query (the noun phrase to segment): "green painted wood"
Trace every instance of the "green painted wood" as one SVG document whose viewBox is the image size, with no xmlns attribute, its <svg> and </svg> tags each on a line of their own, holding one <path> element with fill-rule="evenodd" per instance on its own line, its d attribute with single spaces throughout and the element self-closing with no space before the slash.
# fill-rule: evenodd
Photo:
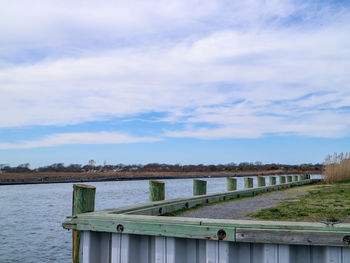
<svg viewBox="0 0 350 263">
<path fill-rule="evenodd" d="M 273 230 L 238 228 L 236 231 L 236 242 L 263 243 L 274 243 L 283 244 L 304 245 L 331 246 L 349 246 L 343 243 L 343 237 L 348 236 L 350 232 L 319 231 L 295 230 L 285 230 L 281 229 L 277 230 L 273 229 Z"/>
<path fill-rule="evenodd" d="M 293 181 L 295 182 L 299 180 L 299 176 L 297 175 L 293 175 Z"/>
<path fill-rule="evenodd" d="M 257 183 L 258 187 L 261 187 L 266 186 L 266 182 L 265 177 L 259 176 L 257 178 Z"/>
<path fill-rule="evenodd" d="M 330 232 L 350 232 L 350 224 L 346 223 L 342 223 L 331 226 L 322 223 L 302 222 L 280 221 L 239 220 L 217 219 L 196 218 L 152 216 L 142 215 L 130 215 L 107 213 L 103 215 L 96 215 L 96 213 L 85 213 L 87 214 L 82 214 L 76 217 L 69 217 L 65 218 L 62 224 L 65 229 L 92 230 L 97 226 L 110 225 L 108 224 L 114 225 L 118 222 L 123 223 L 132 223 L 141 225 L 146 224 L 179 225 L 178 226 L 186 225 L 197 226 L 210 226 L 238 228 L 257 229 L 275 229 L 311 231 Z M 102 228 L 96 228 L 96 231 L 102 231 Z M 117 232 L 117 229 L 114 229 L 109 232 Z"/>
<path fill-rule="evenodd" d="M 253 178 L 245 177 L 244 180 L 244 188 L 253 188 Z"/>
<path fill-rule="evenodd" d="M 63 228 L 70 229 L 92 231 L 98 231 L 114 233 L 121 233 L 116 226 L 123 225 L 122 232 L 128 234 L 148 235 L 157 236 L 167 236 L 189 238 L 219 240 L 217 234 L 219 230 L 224 230 L 226 234 L 224 240 L 231 241 L 265 243 L 297 244 L 339 246 L 350 246 L 342 242 L 343 238 L 350 234 L 350 224 L 341 224 L 330 227 L 320 223 L 296 222 L 266 221 L 240 220 L 207 219 L 199 218 L 167 217 L 135 215 L 129 215 L 107 214 L 103 216 L 94 216 L 94 212 L 87 214 L 82 214 L 75 218 L 74 217 L 66 218 L 63 223 Z"/>
<path fill-rule="evenodd" d="M 164 200 L 165 198 L 165 183 L 160 181 L 152 180 L 150 180 L 149 183 L 149 200 L 150 202 Z"/>
<path fill-rule="evenodd" d="M 287 182 L 288 183 L 292 182 L 292 176 L 286 176 Z"/>
<path fill-rule="evenodd" d="M 206 195 L 207 189 L 207 181 L 195 179 L 193 181 L 193 194 L 194 196 L 201 195 Z"/>
<path fill-rule="evenodd" d="M 303 181 L 304 179 L 304 175 L 298 175 L 298 181 Z"/>
<path fill-rule="evenodd" d="M 93 212 L 95 207 L 95 198 L 96 188 L 92 186 L 83 184 L 73 184 L 73 199 L 72 212 L 73 216 L 84 213 L 89 212 Z M 73 251 L 72 253 L 73 263 L 79 263 L 79 254 L 80 235 L 79 231 L 73 230 L 72 237 Z"/>
<path fill-rule="evenodd" d="M 276 177 L 274 176 L 269 176 L 269 185 L 276 185 Z"/>
<path fill-rule="evenodd" d="M 91 212 L 94 211 L 95 205 L 95 198 L 96 188 L 93 186 L 82 184 L 74 184 L 73 187 L 73 206 L 72 211 L 74 216 L 81 213 Z"/>
<path fill-rule="evenodd" d="M 232 191 L 237 190 L 237 179 L 228 177 L 226 177 L 226 181 L 227 191 Z"/>
<path fill-rule="evenodd" d="M 285 184 L 286 182 L 286 176 L 279 176 L 279 184 Z"/>
</svg>

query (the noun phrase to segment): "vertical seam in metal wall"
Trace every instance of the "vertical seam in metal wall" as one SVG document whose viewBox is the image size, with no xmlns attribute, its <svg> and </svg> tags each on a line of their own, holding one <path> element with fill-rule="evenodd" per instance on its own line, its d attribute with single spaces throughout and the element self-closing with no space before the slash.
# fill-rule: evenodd
<svg viewBox="0 0 350 263">
<path fill-rule="evenodd" d="M 113 262 L 112 261 L 112 233 L 109 233 L 109 263 Z"/>
<path fill-rule="evenodd" d="M 123 263 L 121 262 L 122 256 L 122 234 L 118 234 L 119 236 L 119 263 Z"/>
<path fill-rule="evenodd" d="M 167 243 L 168 237 L 164 237 L 164 253 L 165 251 L 164 256 L 164 260 L 165 258 L 164 262 L 167 263 L 168 261 L 168 260 L 167 253 L 168 255 L 167 250 L 167 245 L 168 241 Z"/>
<path fill-rule="evenodd" d="M 196 259 L 196 263 L 199 263 L 199 241 L 197 238 L 195 241 L 195 246 L 196 252 L 195 250 L 196 254 L 195 252 Z"/>
<path fill-rule="evenodd" d="M 249 243 L 250 254 L 250 258 L 249 259 L 250 263 L 253 263 L 253 247 L 252 243 Z"/>
<path fill-rule="evenodd" d="M 345 263 L 342 261 L 344 261 L 343 250 L 345 248 L 341 247 L 343 248 L 340 248 L 341 254 L 340 252 L 341 256 L 341 263 Z"/>
<path fill-rule="evenodd" d="M 148 257 L 148 261 L 146 262 L 151 263 L 151 248 L 152 244 L 151 243 L 152 241 L 151 236 L 148 236 L 148 252 L 147 253 Z"/>
<path fill-rule="evenodd" d="M 216 242 L 215 248 L 216 252 L 216 262 L 219 263 L 219 259 L 220 261 L 219 256 L 219 244 L 217 240 Z"/>
</svg>

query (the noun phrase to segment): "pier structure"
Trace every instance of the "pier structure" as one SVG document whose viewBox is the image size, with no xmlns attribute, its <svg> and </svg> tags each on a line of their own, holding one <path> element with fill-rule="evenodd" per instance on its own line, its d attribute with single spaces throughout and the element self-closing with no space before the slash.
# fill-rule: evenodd
<svg viewBox="0 0 350 263">
<path fill-rule="evenodd" d="M 236 181 L 227 179 L 227 191 L 223 193 L 209 194 L 204 193 L 204 183 L 195 187 L 198 181 L 194 181 L 194 196 L 169 200 L 164 200 L 164 183 L 150 181 L 150 202 L 136 205 L 94 212 L 91 202 L 95 194 L 90 186 L 80 185 L 74 185 L 74 191 L 73 210 L 87 202 L 91 204 L 87 210 L 83 209 L 64 219 L 62 224 L 64 228 L 74 230 L 73 237 L 74 242 L 73 251 L 73 263 L 129 263 L 269 263 L 341 263 L 350 262 L 350 224 L 325 222 L 314 223 L 305 222 L 213 219 L 201 218 L 189 218 L 163 215 L 181 210 L 186 210 L 202 205 L 244 197 L 249 197 L 265 193 L 313 183 L 319 181 L 302 176 L 297 176 L 295 181 L 288 178 L 284 184 L 281 176 L 279 180 L 269 179 L 269 186 L 261 179 L 257 182 L 258 188 L 253 188 L 252 177 L 245 181 L 245 188 L 241 190 L 236 190 Z M 81 194 L 74 194 L 77 190 Z M 78 238 L 74 239 L 74 232 Z"/>
</svg>

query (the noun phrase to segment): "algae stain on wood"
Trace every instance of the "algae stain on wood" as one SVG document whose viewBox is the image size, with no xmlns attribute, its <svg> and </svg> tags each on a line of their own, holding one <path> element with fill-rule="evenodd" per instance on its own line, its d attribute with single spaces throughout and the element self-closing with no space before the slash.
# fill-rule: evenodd
<svg viewBox="0 0 350 263">
<path fill-rule="evenodd" d="M 160 201 L 165 199 L 165 186 L 164 182 L 154 180 L 150 180 L 149 183 L 149 201 L 153 202 L 154 201 Z"/>
<path fill-rule="evenodd" d="M 207 181 L 195 179 L 193 181 L 193 195 L 206 195 L 207 191 Z"/>
</svg>

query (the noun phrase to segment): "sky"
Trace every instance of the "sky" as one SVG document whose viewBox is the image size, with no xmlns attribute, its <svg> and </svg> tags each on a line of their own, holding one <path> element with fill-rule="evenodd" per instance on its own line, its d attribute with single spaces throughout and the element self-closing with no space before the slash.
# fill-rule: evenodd
<svg viewBox="0 0 350 263">
<path fill-rule="evenodd" d="M 206 1 L 192 0 L 160 1 L 74 0 L 1 0 L 0 25 L 0 163 L 14 166 L 23 163 L 30 163 L 32 168 L 57 163 L 76 163 L 85 164 L 92 158 L 99 164 L 105 163 L 144 164 L 153 162 L 177 164 L 217 164 L 251 162 L 298 164 L 305 163 L 322 163 L 327 155 L 336 152 L 348 152 L 350 147 L 350 1 L 306 0 L 256 0 L 236 1 L 216 0 Z"/>
</svg>

